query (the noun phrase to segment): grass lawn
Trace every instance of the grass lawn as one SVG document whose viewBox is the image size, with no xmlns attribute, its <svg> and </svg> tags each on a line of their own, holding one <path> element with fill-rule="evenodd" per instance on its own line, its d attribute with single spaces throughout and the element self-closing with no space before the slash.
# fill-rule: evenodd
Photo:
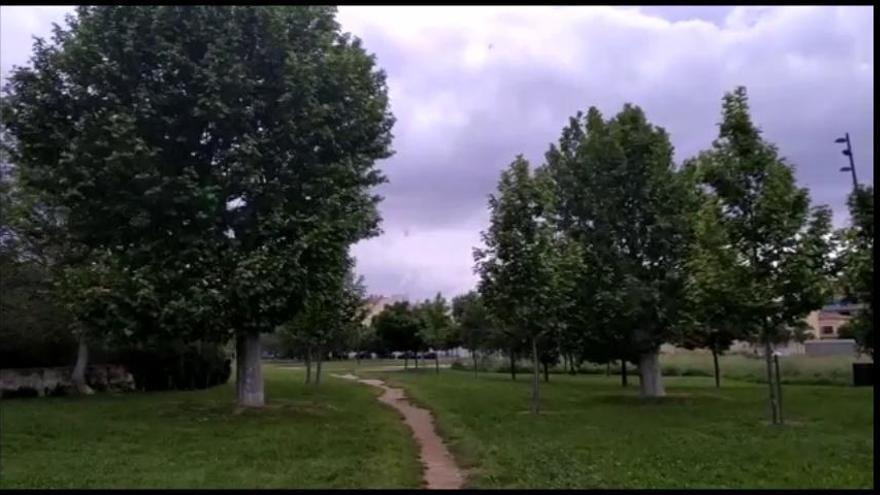
<svg viewBox="0 0 880 495">
<path fill-rule="evenodd" d="M 767 424 L 766 386 L 729 380 L 716 391 L 711 378 L 683 377 L 666 378 L 669 398 L 647 403 L 637 398 L 637 377 L 627 389 L 621 389 L 618 377 L 554 375 L 549 384 L 542 383 L 542 416 L 534 417 L 528 413 L 529 377 L 521 376 L 516 383 L 501 373 L 483 373 L 477 378 L 465 371 L 443 370 L 439 376 L 432 371 L 416 373 L 374 372 L 395 385 L 404 386 L 414 401 L 433 410 L 440 430 L 460 464 L 471 471 L 467 487 L 498 488 L 873 488 L 873 389 L 831 386 L 786 385 L 783 395 L 786 426 L 777 428 Z"/>
<path fill-rule="evenodd" d="M 792 355 L 780 358 L 781 380 L 786 384 L 821 385 L 836 385 L 851 386 L 853 381 L 852 362 L 870 362 L 870 356 L 833 356 L 821 357 L 801 355 Z M 702 351 L 680 351 L 672 354 L 663 354 L 660 359 L 663 376 L 715 376 L 711 353 Z M 738 354 L 727 354 L 719 357 L 719 365 L 722 381 L 728 379 L 763 384 L 766 380 L 766 365 L 763 358 Z M 482 361 L 481 368 L 506 373 L 509 369 L 509 363 L 506 359 L 488 358 Z M 585 362 L 580 367 L 581 372 L 592 374 L 606 374 L 606 366 Z M 472 370 L 471 359 L 459 359 L 454 366 L 460 369 Z M 530 369 L 530 362 L 526 360 L 519 360 L 517 367 L 526 370 Z M 637 377 L 637 368 L 632 364 L 628 364 L 630 377 Z M 619 374 L 619 361 L 611 365 L 610 370 L 612 374 Z M 565 372 L 559 365 L 554 371 Z"/>
<path fill-rule="evenodd" d="M 300 372 L 265 365 L 267 409 L 236 414 L 233 402 L 235 389 L 232 384 L 201 391 L 165 392 L 71 398 L 22 399 L 3 400 L 0 409 L 0 488 L 322 488 L 419 487 L 421 471 L 416 446 L 395 412 L 377 402 L 375 390 L 326 377 L 318 388 L 303 386 Z"/>
</svg>

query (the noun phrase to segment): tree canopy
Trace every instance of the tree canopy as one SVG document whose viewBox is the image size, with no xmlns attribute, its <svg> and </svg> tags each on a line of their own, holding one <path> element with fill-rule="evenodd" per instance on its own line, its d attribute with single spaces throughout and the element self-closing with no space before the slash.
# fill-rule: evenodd
<svg viewBox="0 0 880 495">
<path fill-rule="evenodd" d="M 129 300 L 134 332 L 148 334 L 159 332 L 190 338 L 225 338 L 232 333 L 239 335 L 239 356 L 258 355 L 259 332 L 269 332 L 296 313 L 305 302 L 305 279 L 327 267 L 324 253 L 378 233 L 377 197 L 370 189 L 385 180 L 373 163 L 390 155 L 392 117 L 389 110 L 385 76 L 357 39 L 341 32 L 332 7 L 320 6 L 81 6 L 54 34 L 52 43 L 36 41 L 31 66 L 14 70 L 6 87 L 2 119 L 13 139 L 9 151 L 23 187 L 34 192 L 47 207 L 63 209 L 72 239 L 108 256 L 126 273 L 127 289 L 116 291 Z M 250 380 L 254 387 L 241 403 L 262 405 L 261 380 Z"/>
</svg>

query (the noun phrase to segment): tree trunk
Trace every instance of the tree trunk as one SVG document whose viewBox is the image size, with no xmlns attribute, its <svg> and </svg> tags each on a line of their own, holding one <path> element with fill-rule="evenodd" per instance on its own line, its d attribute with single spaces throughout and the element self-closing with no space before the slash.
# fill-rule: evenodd
<svg viewBox="0 0 880 495">
<path fill-rule="evenodd" d="M 439 374 L 439 354 L 436 350 L 435 352 L 435 365 L 436 373 Z"/>
<path fill-rule="evenodd" d="M 718 355 L 716 346 L 712 346 L 712 350 L 714 369 L 715 384 L 716 388 L 720 388 L 720 372 L 719 368 Z"/>
<path fill-rule="evenodd" d="M 308 347 L 306 351 L 305 363 L 306 367 L 306 374 L 305 383 L 310 385 L 311 381 L 311 375 L 312 367 L 311 369 L 312 360 L 311 347 Z"/>
<path fill-rule="evenodd" d="M 472 350 L 472 356 L 474 367 L 474 376 L 477 377 L 478 369 L 478 362 L 477 355 L 475 350 Z"/>
<path fill-rule="evenodd" d="M 769 338 L 765 337 L 764 348 L 767 379 L 769 391 L 769 400 L 772 425 L 778 423 L 778 408 L 776 394 L 776 388 L 774 385 L 772 365 L 772 349 Z"/>
<path fill-rule="evenodd" d="M 319 352 L 318 356 L 317 357 L 316 367 L 315 380 L 315 385 L 319 385 L 320 381 L 322 365 L 323 358 L 324 356 L 322 352 Z"/>
<path fill-rule="evenodd" d="M 88 347 L 85 335 L 82 332 L 79 337 L 77 359 L 71 377 L 73 383 L 78 393 L 84 395 L 91 395 L 95 393 L 87 383 L 85 375 L 88 363 Z"/>
<path fill-rule="evenodd" d="M 406 371 L 408 368 L 408 357 L 406 353 L 404 353 L 404 358 L 405 364 L 404 362 L 405 368 Z"/>
<path fill-rule="evenodd" d="M 261 367 L 261 345 L 259 333 L 247 333 L 244 339 L 244 360 L 242 372 L 242 384 L 241 393 L 238 398 L 239 404 L 247 407 L 262 407 L 264 404 L 264 394 L 263 381 Z"/>
<path fill-rule="evenodd" d="M 628 385 L 627 369 L 626 360 L 622 358 L 621 363 L 621 383 L 622 387 L 627 387 Z"/>
<path fill-rule="evenodd" d="M 419 366 L 418 361 L 419 356 L 417 351 L 414 355 L 414 357 L 415 369 L 417 370 Z"/>
<path fill-rule="evenodd" d="M 516 374 L 515 359 L 513 350 L 511 350 L 510 355 L 510 369 L 512 378 L 515 382 L 516 378 Z"/>
<path fill-rule="evenodd" d="M 609 360 L 606 364 L 606 376 L 610 376 L 610 362 Z"/>
<path fill-rule="evenodd" d="M 779 357 L 776 355 L 774 355 L 774 362 L 777 398 L 778 418 L 780 424 L 784 424 L 783 408 L 783 404 L 782 389 L 779 362 Z"/>
<path fill-rule="evenodd" d="M 243 396 L 243 388 L 244 380 L 243 376 L 244 372 L 245 354 L 245 345 L 244 336 L 240 334 L 236 334 L 236 346 L 235 350 L 236 362 L 236 397 L 237 399 Z"/>
<path fill-rule="evenodd" d="M 547 362 L 544 362 L 543 365 L 543 369 L 545 382 L 549 382 L 549 366 Z"/>
<path fill-rule="evenodd" d="M 638 368 L 640 379 L 640 393 L 642 397 L 661 397 L 665 396 L 665 391 L 662 379 L 662 373 L 659 361 L 659 354 L 658 349 L 654 351 L 642 354 L 641 353 Z"/>
<path fill-rule="evenodd" d="M 537 339 L 533 337 L 532 342 L 533 377 L 532 396 L 532 414 L 539 414 L 539 378 L 540 374 L 538 357 L 537 346 Z"/>
</svg>

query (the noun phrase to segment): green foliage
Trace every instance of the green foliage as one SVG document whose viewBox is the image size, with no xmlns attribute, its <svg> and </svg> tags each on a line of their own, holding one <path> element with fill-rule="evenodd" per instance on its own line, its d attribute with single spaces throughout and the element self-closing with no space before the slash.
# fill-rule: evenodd
<svg viewBox="0 0 880 495">
<path fill-rule="evenodd" d="M 696 159 L 702 184 L 707 186 L 708 201 L 714 202 L 715 217 L 709 219 L 722 240 L 708 241 L 712 233 L 703 232 L 704 242 L 714 242 L 726 251 L 715 264 L 726 263 L 715 286 L 735 280 L 738 294 L 719 308 L 749 336 L 762 341 L 787 341 L 803 324 L 803 319 L 809 311 L 819 308 L 829 298 L 830 278 L 833 268 L 828 257 L 831 247 L 830 212 L 825 206 L 811 209 L 808 191 L 795 185 L 793 169 L 778 155 L 775 146 L 764 141 L 750 119 L 745 89 L 741 87 L 725 95 L 720 133 L 711 150 L 703 153 Z M 703 275 L 710 279 L 713 267 L 703 270 Z"/>
<path fill-rule="evenodd" d="M 307 298 L 305 280 L 324 270 L 340 249 L 378 232 L 377 196 L 369 191 L 384 180 L 373 163 L 390 155 L 391 125 L 385 77 L 357 39 L 340 32 L 333 7 L 80 6 L 65 28 L 56 28 L 52 43 L 36 41 L 31 68 L 17 68 L 5 89 L 2 122 L 13 138 L 8 148 L 22 185 L 49 208 L 62 210 L 71 239 L 100 256 L 101 276 L 122 272 L 125 283 L 111 285 L 117 299 L 111 309 L 133 335 L 225 340 L 231 332 L 266 332 L 292 317 Z M 111 288 L 103 283 L 91 292 Z"/>
<path fill-rule="evenodd" d="M 547 173 L 553 193 L 553 220 L 557 227 L 580 246 L 582 254 L 579 289 L 573 311 L 569 313 L 569 331 L 558 336 L 570 355 L 576 349 L 577 358 L 601 362 L 622 358 L 634 360 L 638 354 L 655 350 L 663 342 L 670 339 L 680 324 L 683 287 L 683 262 L 688 244 L 690 199 L 685 180 L 673 169 L 672 148 L 665 130 L 649 123 L 640 108 L 627 104 L 615 117 L 606 121 L 596 108 L 591 107 L 585 115 L 579 112 L 563 130 L 558 143 L 551 146 L 545 157 Z"/>
<path fill-rule="evenodd" d="M 372 320 L 372 325 L 381 348 L 397 352 L 403 352 L 418 351 L 424 348 L 425 344 L 422 339 L 424 324 L 415 307 L 411 306 L 406 300 L 388 305 L 377 315 Z"/>
<path fill-rule="evenodd" d="M 187 345 L 180 342 L 174 343 L 163 343 L 154 347 L 129 349 L 116 353 L 114 361 L 125 366 L 134 378 L 137 389 L 145 391 L 202 389 L 227 383 L 231 374 L 231 360 L 222 347 L 215 344 L 201 345 Z"/>
<path fill-rule="evenodd" d="M 722 209 L 717 197 L 703 193 L 700 175 L 703 171 L 695 161 L 688 161 L 684 167 L 683 174 L 698 199 L 699 205 L 693 217 L 693 238 L 686 264 L 685 316 L 680 323 L 678 342 L 686 348 L 706 348 L 720 354 L 727 350 L 735 339 L 746 336 L 741 334 L 736 319 L 730 317 L 742 303 L 741 298 L 744 272 L 739 270 L 737 254 L 727 232 L 722 226 Z"/>
<path fill-rule="evenodd" d="M 852 224 L 844 233 L 844 252 L 842 258 L 843 272 L 842 283 L 844 291 L 850 299 L 864 306 L 841 331 L 847 331 L 855 338 L 861 350 L 873 357 L 873 305 L 874 301 L 873 256 L 873 202 L 873 187 L 860 187 L 848 200 Z"/>
<path fill-rule="evenodd" d="M 472 353 L 485 348 L 489 343 L 489 334 L 491 330 L 490 319 L 485 306 L 478 292 L 470 291 L 471 292 L 454 297 L 452 301 L 452 314 L 456 331 L 459 339 Z"/>
<path fill-rule="evenodd" d="M 520 156 L 501 174 L 497 195 L 490 196 L 491 222 L 488 230 L 481 235 L 487 248 L 473 250 L 480 278 L 479 292 L 492 318 L 498 321 L 504 333 L 515 335 L 512 341 L 531 340 L 558 329 L 560 318 L 573 302 L 567 297 L 573 284 L 572 274 L 578 274 L 572 268 L 580 262 L 577 246 L 554 232 L 546 216 L 551 193 L 545 182 L 530 172 L 528 162 Z"/>
<path fill-rule="evenodd" d="M 427 300 L 416 307 L 416 311 L 421 321 L 421 340 L 435 351 L 438 351 L 445 348 L 450 339 L 450 334 L 453 329 L 453 323 L 450 312 L 450 309 L 445 299 L 439 292 L 433 300 Z"/>
<path fill-rule="evenodd" d="M 312 351 L 323 358 L 328 351 L 340 353 L 348 350 L 362 324 L 364 313 L 363 305 L 365 292 L 362 277 L 356 278 L 353 271 L 354 260 L 346 255 L 336 266 L 327 265 L 327 271 L 321 272 L 314 282 L 308 285 L 308 293 L 303 307 L 292 320 L 279 327 L 281 341 L 287 353 L 301 357 Z"/>
<path fill-rule="evenodd" d="M 70 366 L 75 360 L 76 341 L 69 329 L 70 317 L 57 298 L 45 269 L 33 261 L 15 261 L 4 254 L 0 259 L 0 336 L 0 362 L 4 368 L 55 366 Z"/>
</svg>

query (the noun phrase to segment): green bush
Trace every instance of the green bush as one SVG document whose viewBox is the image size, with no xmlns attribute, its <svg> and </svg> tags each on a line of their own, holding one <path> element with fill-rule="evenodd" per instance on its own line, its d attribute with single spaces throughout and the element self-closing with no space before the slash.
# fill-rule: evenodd
<svg viewBox="0 0 880 495">
<path fill-rule="evenodd" d="M 137 389 L 147 391 L 176 389 L 181 390 L 203 389 L 228 382 L 231 372 L 231 361 L 222 347 L 217 345 L 205 345 L 201 346 L 179 344 L 175 345 L 166 345 L 145 349 L 131 349 L 119 353 L 117 361 L 126 367 L 132 375 Z"/>
</svg>

